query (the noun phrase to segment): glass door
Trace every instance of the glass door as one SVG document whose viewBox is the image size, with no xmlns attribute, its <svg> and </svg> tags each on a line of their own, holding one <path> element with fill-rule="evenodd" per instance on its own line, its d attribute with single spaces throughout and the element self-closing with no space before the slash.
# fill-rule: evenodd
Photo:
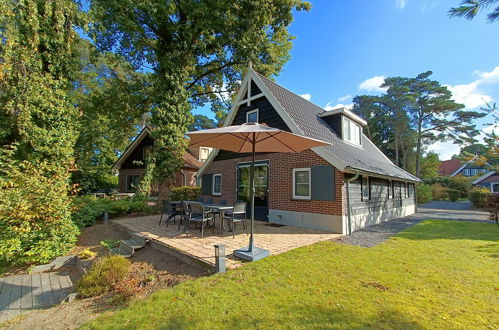
<svg viewBox="0 0 499 330">
<path fill-rule="evenodd" d="M 255 219 L 268 221 L 268 161 L 263 162 L 257 162 L 255 165 Z M 237 200 L 247 202 L 247 214 L 249 218 L 251 215 L 250 190 L 250 163 L 243 163 L 237 165 Z"/>
</svg>

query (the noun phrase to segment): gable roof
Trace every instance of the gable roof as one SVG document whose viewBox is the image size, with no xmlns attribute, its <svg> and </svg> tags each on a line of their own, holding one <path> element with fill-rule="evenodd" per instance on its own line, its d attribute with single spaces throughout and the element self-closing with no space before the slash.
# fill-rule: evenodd
<svg viewBox="0 0 499 330">
<path fill-rule="evenodd" d="M 130 143 L 112 167 L 113 170 L 119 170 L 124 161 L 128 158 L 131 153 L 135 150 L 150 132 L 151 128 L 149 126 L 145 126 L 141 131 L 137 137 Z M 197 169 L 201 168 L 202 164 L 198 159 L 187 150 L 184 154 L 182 158 L 184 163 L 182 167 L 184 168 Z"/>
<path fill-rule="evenodd" d="M 477 180 L 472 181 L 472 184 L 475 185 L 483 181 L 493 175 L 496 174 L 496 171 L 491 171 L 483 175 L 476 179 Z"/>
<path fill-rule="evenodd" d="M 460 163 L 463 164 L 459 167 L 451 174 L 449 175 L 452 177 L 458 174 L 459 173 L 469 165 L 474 163 L 478 156 L 474 156 L 473 158 L 469 160 L 464 163 Z"/>
<path fill-rule="evenodd" d="M 450 176 L 458 169 L 463 165 L 462 161 L 458 159 L 449 159 L 451 160 L 442 161 L 440 165 L 439 170 L 440 175 L 445 176 Z"/>
<path fill-rule="evenodd" d="M 356 146 L 342 140 L 321 117 L 324 109 L 310 102 L 261 75 L 250 69 L 243 82 L 233 107 L 224 125 L 227 126 L 231 124 L 239 107 L 241 98 L 244 94 L 247 88 L 248 79 L 253 80 L 293 133 L 331 143 L 331 145 L 311 149 L 341 171 L 351 172 L 360 171 L 384 177 L 397 178 L 417 182 L 421 180 L 393 164 L 363 133 L 361 146 Z M 199 172 L 200 175 L 217 155 L 216 150 L 210 156 Z"/>
</svg>

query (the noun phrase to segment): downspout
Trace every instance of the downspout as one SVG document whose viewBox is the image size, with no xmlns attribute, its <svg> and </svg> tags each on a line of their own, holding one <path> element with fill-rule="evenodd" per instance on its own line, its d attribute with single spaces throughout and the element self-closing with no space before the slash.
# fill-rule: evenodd
<svg viewBox="0 0 499 330">
<path fill-rule="evenodd" d="M 355 169 L 355 176 L 347 180 L 346 181 L 347 209 L 348 229 L 348 235 L 351 235 L 352 233 L 352 227 L 351 214 L 350 195 L 349 185 L 350 183 L 351 182 L 358 179 L 359 175 L 359 171 Z"/>
</svg>

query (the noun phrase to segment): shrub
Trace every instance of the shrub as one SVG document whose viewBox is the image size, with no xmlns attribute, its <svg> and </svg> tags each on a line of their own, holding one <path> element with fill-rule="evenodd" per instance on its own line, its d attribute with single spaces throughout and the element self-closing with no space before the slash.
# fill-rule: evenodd
<svg viewBox="0 0 499 330">
<path fill-rule="evenodd" d="M 79 253 L 79 257 L 82 259 L 87 259 L 95 256 L 96 254 L 96 252 L 89 250 L 91 249 L 87 249 L 89 248 L 85 249 Z"/>
<path fill-rule="evenodd" d="M 131 265 L 130 261 L 121 256 L 112 255 L 110 256 L 104 257 L 94 263 L 88 273 L 83 276 L 77 283 L 77 290 L 80 296 L 85 297 L 91 297 L 103 294 L 115 290 L 116 286 L 124 279 Z"/>
<path fill-rule="evenodd" d="M 429 185 L 423 184 L 421 184 L 417 186 L 417 203 L 420 204 L 424 204 L 429 202 L 432 198 L 432 187 Z"/>
<path fill-rule="evenodd" d="M 476 187 L 469 192 L 469 198 L 475 208 L 483 208 L 485 207 L 487 202 L 487 198 L 490 193 L 489 189 L 484 188 Z"/>
<path fill-rule="evenodd" d="M 449 200 L 450 200 L 454 202 L 458 200 L 460 195 L 460 192 L 457 190 L 453 189 L 449 189 L 447 190 L 447 194 L 449 198 Z"/>
<path fill-rule="evenodd" d="M 115 295 L 112 300 L 116 303 L 123 303 L 127 300 L 133 297 L 141 294 L 146 291 L 147 285 L 152 284 L 157 281 L 157 276 L 154 268 L 151 264 L 144 262 L 136 262 L 131 265 L 128 273 L 126 275 L 116 286 L 115 291 Z"/>
<path fill-rule="evenodd" d="M 467 198 L 468 196 L 469 191 L 471 187 L 471 181 L 469 178 L 459 175 L 454 177 L 450 177 L 448 183 L 448 187 L 453 190 L 457 190 L 459 194 L 459 197 L 463 198 Z"/>
<path fill-rule="evenodd" d="M 171 188 L 169 196 L 170 200 L 179 201 L 187 200 L 194 201 L 198 199 L 200 195 L 201 189 L 200 187 L 181 186 L 183 187 L 173 187 Z"/>
<path fill-rule="evenodd" d="M 447 188 L 445 188 L 442 184 L 438 183 L 436 183 L 431 186 L 432 188 L 432 196 L 433 200 L 446 200 L 448 197 L 447 192 Z"/>
<path fill-rule="evenodd" d="M 148 214 L 156 212 L 155 208 L 147 205 L 148 198 L 139 196 L 120 200 L 114 200 L 107 198 L 96 198 L 93 196 L 76 197 L 73 202 L 73 213 L 72 218 L 74 223 L 80 228 L 84 228 L 94 224 L 97 220 L 102 218 L 105 211 L 108 211 L 110 216 L 119 216 L 134 212 Z"/>
<path fill-rule="evenodd" d="M 75 244 L 78 233 L 78 229 L 71 220 L 70 200 L 68 196 L 68 175 L 45 160 L 31 161 L 16 161 L 12 155 L 0 154 L 0 262 L 21 263 L 40 263 L 48 261 L 67 252 Z"/>
<path fill-rule="evenodd" d="M 488 195 L 487 202 L 487 209 L 489 210 L 490 214 L 490 219 L 499 223 L 498 213 L 499 207 L 499 194 L 495 193 L 492 193 Z"/>
</svg>

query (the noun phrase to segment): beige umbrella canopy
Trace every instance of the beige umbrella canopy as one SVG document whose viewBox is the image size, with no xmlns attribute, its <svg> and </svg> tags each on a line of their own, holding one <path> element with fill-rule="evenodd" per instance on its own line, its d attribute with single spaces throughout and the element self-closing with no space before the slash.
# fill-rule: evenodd
<svg viewBox="0 0 499 330">
<path fill-rule="evenodd" d="M 315 147 L 328 145 L 328 143 L 298 135 L 267 126 L 263 124 L 253 123 L 247 123 L 247 124 L 197 131 L 187 133 L 191 139 L 190 144 L 227 150 L 240 153 L 248 153 L 253 152 L 253 145 L 256 152 L 300 152 Z"/>
<path fill-rule="evenodd" d="M 267 126 L 267 125 L 255 123 L 248 123 L 240 125 L 196 131 L 187 133 L 191 139 L 190 146 L 198 146 L 211 147 L 241 153 L 252 153 L 252 161 L 250 169 L 251 219 L 249 246 L 234 251 L 234 255 L 242 259 L 253 261 L 263 258 L 269 255 L 269 251 L 254 246 L 254 237 L 253 233 L 254 225 L 254 174 L 255 152 L 290 152 L 294 153 L 303 151 L 314 147 L 318 147 L 328 145 L 328 143 L 298 135 Z"/>
</svg>

